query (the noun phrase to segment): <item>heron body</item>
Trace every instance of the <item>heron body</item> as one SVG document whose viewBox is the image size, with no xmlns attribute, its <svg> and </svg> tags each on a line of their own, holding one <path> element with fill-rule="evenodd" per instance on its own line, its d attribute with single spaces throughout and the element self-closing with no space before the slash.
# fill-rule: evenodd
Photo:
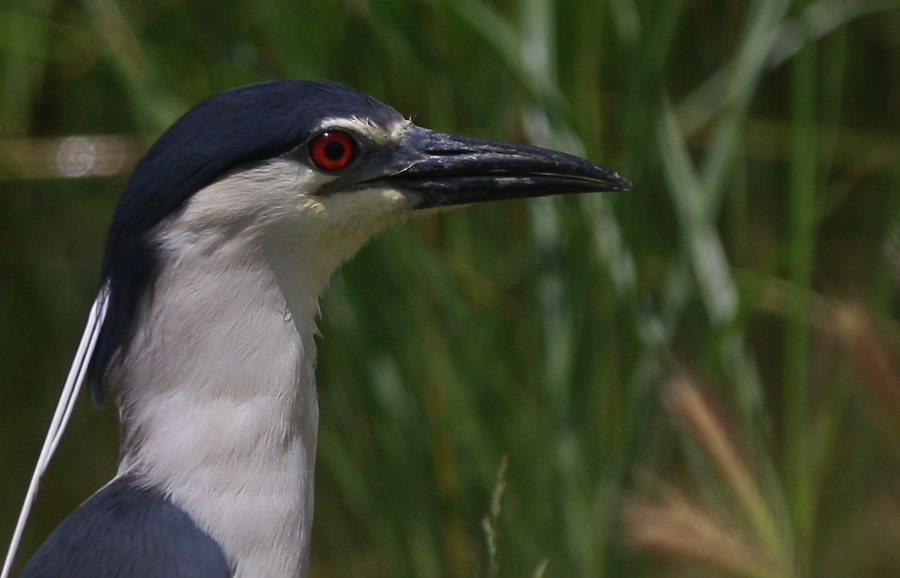
<svg viewBox="0 0 900 578">
<path fill-rule="evenodd" d="M 383 228 L 423 211 L 487 200 L 563 193 L 629 189 L 630 184 L 613 172 L 573 156 L 529 146 L 427 131 L 364 93 L 339 85 L 304 81 L 277 81 L 238 88 L 209 98 L 184 115 L 148 150 L 126 186 L 112 223 L 103 270 L 96 344 L 85 357 L 87 376 L 96 402 L 114 395 L 122 426 L 121 458 L 115 478 L 62 522 L 21 571 L 21 578 L 72 577 L 298 578 L 308 575 L 318 411 L 315 382 L 317 302 L 332 273 Z"/>
</svg>

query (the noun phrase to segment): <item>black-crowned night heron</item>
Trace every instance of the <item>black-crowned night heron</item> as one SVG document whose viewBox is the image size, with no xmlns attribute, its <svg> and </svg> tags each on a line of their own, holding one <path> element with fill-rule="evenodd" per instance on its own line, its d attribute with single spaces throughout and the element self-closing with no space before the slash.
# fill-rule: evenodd
<svg viewBox="0 0 900 578">
<path fill-rule="evenodd" d="M 294 578 L 307 576 L 313 504 L 313 481 L 318 419 L 315 384 L 316 324 L 319 297 L 335 269 L 381 229 L 423 211 L 483 201 L 579 192 L 628 190 L 631 184 L 616 173 L 577 157 L 531 146 L 435 132 L 418 127 L 391 108 L 356 90 L 335 84 L 290 80 L 248 85 L 213 96 L 194 107 L 161 136 L 139 163 L 122 194 L 109 234 L 100 289 L 79 348 L 50 440 L 37 472 L 37 480 L 63 428 L 77 388 L 86 377 L 97 403 L 113 392 L 121 418 L 121 457 L 116 477 L 71 514 L 46 540 L 19 574 L 23 578 Z"/>
</svg>

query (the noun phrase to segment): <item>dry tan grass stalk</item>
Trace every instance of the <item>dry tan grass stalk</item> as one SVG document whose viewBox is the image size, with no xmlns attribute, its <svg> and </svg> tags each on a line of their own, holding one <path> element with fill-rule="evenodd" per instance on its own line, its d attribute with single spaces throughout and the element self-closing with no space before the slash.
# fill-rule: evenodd
<svg viewBox="0 0 900 578">
<path fill-rule="evenodd" d="M 658 490 L 659 497 L 655 499 L 644 497 L 627 500 L 623 509 L 623 523 L 627 543 L 638 549 L 645 549 L 678 561 L 701 564 L 726 575 L 744 576 L 750 578 L 774 578 L 791 576 L 763 548 L 759 546 L 734 524 L 714 512 L 712 508 L 702 505 L 675 488 L 663 487 Z"/>
</svg>

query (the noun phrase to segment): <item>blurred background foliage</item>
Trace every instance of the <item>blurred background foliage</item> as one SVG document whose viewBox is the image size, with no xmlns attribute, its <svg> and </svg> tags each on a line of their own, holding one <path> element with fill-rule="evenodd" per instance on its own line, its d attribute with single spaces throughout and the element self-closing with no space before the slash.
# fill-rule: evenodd
<svg viewBox="0 0 900 578">
<path fill-rule="evenodd" d="M 119 192 L 140 152 L 185 109 L 215 91 L 284 76 L 334 80 L 357 86 L 431 128 L 525 141 L 579 152 L 634 180 L 634 192 L 489 204 L 412 222 L 381 235 L 338 273 L 324 299 L 319 374 L 321 413 L 313 576 L 774 576 L 900 576 L 900 327 L 897 323 L 900 250 L 900 14 L 896 0 L 655 1 L 651 0 L 244 0 L 2 0 L 0 13 L 0 537 L 9 535 L 59 389 L 97 286 L 104 236 Z M 64 516 L 114 474 L 117 450 L 115 410 L 93 410 L 84 395 L 40 494 L 19 558 L 20 565 Z"/>
</svg>

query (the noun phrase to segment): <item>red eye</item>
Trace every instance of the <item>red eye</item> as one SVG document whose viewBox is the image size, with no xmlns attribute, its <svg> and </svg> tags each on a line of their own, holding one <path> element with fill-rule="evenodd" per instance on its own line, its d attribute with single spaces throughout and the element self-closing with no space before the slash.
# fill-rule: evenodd
<svg viewBox="0 0 900 578">
<path fill-rule="evenodd" d="M 314 137 L 310 144 L 309 153 L 312 160 L 319 168 L 328 171 L 335 171 L 345 168 L 354 158 L 356 151 L 356 143 L 347 133 L 339 131 L 325 131 Z"/>
</svg>

